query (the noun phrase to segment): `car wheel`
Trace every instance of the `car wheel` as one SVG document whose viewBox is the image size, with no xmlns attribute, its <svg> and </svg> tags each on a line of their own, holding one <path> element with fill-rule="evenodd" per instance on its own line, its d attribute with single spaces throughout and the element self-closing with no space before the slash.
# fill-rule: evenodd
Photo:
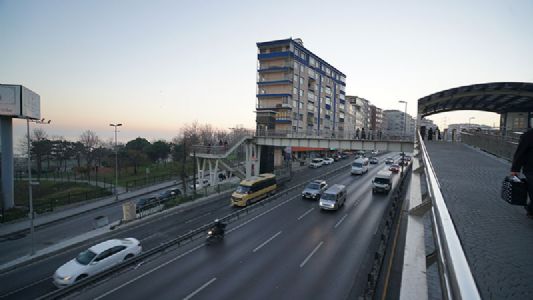
<svg viewBox="0 0 533 300">
<path fill-rule="evenodd" d="M 82 274 L 78 276 L 75 280 L 75 282 L 78 282 L 88 277 L 88 275 L 86 274 Z"/>
<path fill-rule="evenodd" d="M 126 255 L 124 259 L 124 261 L 128 260 L 134 257 L 134 255 L 130 253 L 131 254 Z"/>
</svg>

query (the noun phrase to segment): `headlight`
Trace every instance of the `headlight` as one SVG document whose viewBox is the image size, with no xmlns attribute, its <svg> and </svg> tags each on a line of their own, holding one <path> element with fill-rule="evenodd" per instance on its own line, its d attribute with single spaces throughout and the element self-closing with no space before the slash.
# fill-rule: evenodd
<svg viewBox="0 0 533 300">
<path fill-rule="evenodd" d="M 211 235 L 212 233 L 211 229 L 210 231 L 209 229 L 208 234 Z"/>
</svg>

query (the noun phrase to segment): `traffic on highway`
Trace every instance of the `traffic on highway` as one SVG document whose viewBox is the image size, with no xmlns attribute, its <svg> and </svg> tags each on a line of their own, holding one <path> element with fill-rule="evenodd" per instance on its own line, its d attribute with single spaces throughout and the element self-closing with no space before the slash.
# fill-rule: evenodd
<svg viewBox="0 0 533 300">
<path fill-rule="evenodd" d="M 290 181 L 273 189 L 268 189 L 269 183 L 260 183 L 266 190 L 263 197 L 241 208 L 235 205 L 236 194 L 222 194 L 205 202 L 156 213 L 113 231 L 58 251 L 43 259 L 0 275 L 4 283 L 0 288 L 0 299 L 31 299 L 52 293 L 60 287 L 91 279 L 92 275 L 103 272 L 142 253 L 146 253 L 173 239 L 219 219 L 224 222 L 227 216 L 244 209 L 252 209 L 245 216 L 229 221 L 222 240 L 207 247 L 203 239 L 196 239 L 184 245 L 174 246 L 136 262 L 105 280 L 98 280 L 96 285 L 76 291 L 76 298 L 85 299 L 121 298 L 140 299 L 149 297 L 166 298 L 230 299 L 241 298 L 344 298 L 354 292 L 355 282 L 365 279 L 365 270 L 361 269 L 376 229 L 390 200 L 389 193 L 372 193 L 376 188 L 376 181 L 384 171 L 390 174 L 388 191 L 398 183 L 399 175 L 391 174 L 383 153 L 373 156 L 377 163 L 367 164 L 366 172 L 353 176 L 353 164 L 369 160 L 362 156 L 351 156 L 294 173 Z M 241 182 L 236 192 L 247 194 L 243 187 L 253 187 L 255 182 Z M 396 162 L 400 161 L 400 153 L 387 153 Z M 175 188 L 157 193 L 163 195 L 178 193 Z M 138 248 L 127 250 L 130 244 Z M 150 279 L 151 285 L 142 284 Z M 89 267 L 95 270 L 85 272 Z"/>
</svg>

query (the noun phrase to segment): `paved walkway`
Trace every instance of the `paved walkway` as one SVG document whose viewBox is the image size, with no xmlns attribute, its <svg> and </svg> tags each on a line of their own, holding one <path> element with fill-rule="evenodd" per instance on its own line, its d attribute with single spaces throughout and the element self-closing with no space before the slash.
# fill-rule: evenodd
<svg viewBox="0 0 533 300">
<path fill-rule="evenodd" d="M 510 163 L 459 143 L 437 142 L 425 142 L 438 178 L 443 195 L 459 236 L 481 295 L 483 299 L 533 299 L 533 220 L 526 218 L 526 213 L 523 207 L 509 205 L 500 199 L 500 190 L 503 178 L 509 173 Z"/>
</svg>

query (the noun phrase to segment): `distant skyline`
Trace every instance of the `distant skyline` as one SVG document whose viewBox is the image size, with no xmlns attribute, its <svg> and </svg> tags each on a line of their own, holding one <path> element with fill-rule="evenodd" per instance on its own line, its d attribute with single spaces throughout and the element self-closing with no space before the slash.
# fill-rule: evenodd
<svg viewBox="0 0 533 300">
<path fill-rule="evenodd" d="M 302 39 L 306 47 L 347 75 L 346 94 L 363 97 L 382 109 L 404 109 L 399 100 L 408 101 L 408 113 L 416 116 L 416 100 L 435 92 L 464 85 L 503 81 L 533 82 L 533 17 L 533 1 L 406 1 L 396 2 L 374 1 L 271 1 L 267 3 L 232 1 L 177 2 L 173 1 L 0 1 L 0 36 L 3 42 L 0 57 L 0 84 L 22 84 L 41 95 L 42 117 L 53 120 L 51 124 L 43 127 L 49 135 L 75 139 L 85 130 L 94 130 L 104 141 L 114 136 L 109 123 L 124 123 L 118 138 L 123 142 L 141 136 L 149 140 L 162 139 L 171 140 L 183 125 L 196 121 L 227 129 L 238 124 L 248 128 L 255 128 L 257 42 L 293 37 Z M 464 111 L 441 114 L 429 117 L 442 128 L 451 123 L 468 123 L 469 117 L 475 117 L 472 122 L 491 126 L 499 124 L 499 116 L 493 113 Z M 25 132 L 25 121 L 15 120 L 15 144 Z"/>
</svg>

